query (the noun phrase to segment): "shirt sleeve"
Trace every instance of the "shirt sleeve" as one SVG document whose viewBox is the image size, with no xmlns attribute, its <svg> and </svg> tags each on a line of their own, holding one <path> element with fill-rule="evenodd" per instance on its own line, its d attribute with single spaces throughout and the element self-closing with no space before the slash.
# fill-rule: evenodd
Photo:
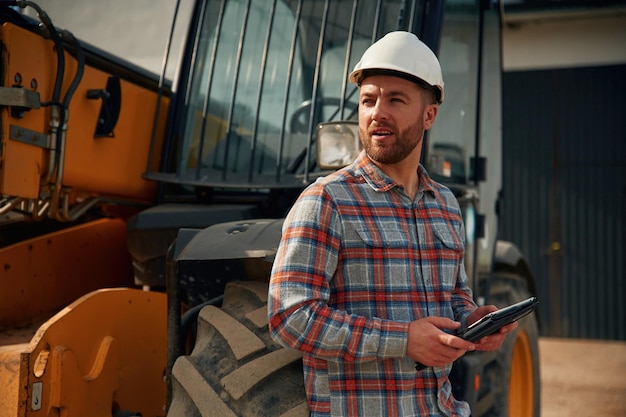
<svg viewBox="0 0 626 417">
<path fill-rule="evenodd" d="M 406 355 L 408 324 L 375 318 L 368 318 L 335 309 L 328 305 L 331 293 L 330 289 L 332 280 L 337 267 L 341 245 L 339 218 L 331 198 L 319 182 L 306 189 L 291 210 L 285 221 L 281 240 L 272 269 L 268 302 L 269 327 L 272 337 L 281 344 L 329 361 L 365 361 L 390 358 L 400 358 Z"/>
</svg>

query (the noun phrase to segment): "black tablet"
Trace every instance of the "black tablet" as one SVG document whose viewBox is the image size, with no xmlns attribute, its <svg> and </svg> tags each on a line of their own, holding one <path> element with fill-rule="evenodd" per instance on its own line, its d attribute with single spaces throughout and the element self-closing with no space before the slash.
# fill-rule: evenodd
<svg viewBox="0 0 626 417">
<path fill-rule="evenodd" d="M 487 314 L 477 321 L 463 330 L 459 331 L 456 335 L 473 343 L 478 342 L 481 338 L 494 333 L 504 326 L 518 320 L 532 312 L 538 303 L 537 297 L 530 297 L 530 298 Z M 415 370 L 421 371 L 427 367 L 420 363 L 416 363 Z"/>
<path fill-rule="evenodd" d="M 504 326 L 518 320 L 523 317 L 531 313 L 535 308 L 538 303 L 537 297 L 531 297 L 525 300 L 501 309 L 497 310 L 486 315 L 463 330 L 457 335 L 460 337 L 471 342 L 477 342 L 483 337 L 494 333 Z"/>
</svg>

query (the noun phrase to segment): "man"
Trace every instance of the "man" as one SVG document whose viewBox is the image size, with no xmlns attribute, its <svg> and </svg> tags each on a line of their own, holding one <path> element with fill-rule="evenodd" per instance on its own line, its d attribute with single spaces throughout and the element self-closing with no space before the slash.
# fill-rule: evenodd
<svg viewBox="0 0 626 417">
<path fill-rule="evenodd" d="M 419 163 L 424 132 L 432 127 L 443 99 L 443 83 L 439 62 L 430 49 L 410 32 L 391 32 L 367 49 L 349 78 L 359 86 L 359 129 L 364 151 L 351 165 L 317 181 L 304 191 L 288 215 L 272 272 L 269 294 L 269 324 L 272 337 L 282 344 L 302 351 L 308 403 L 313 416 L 470 416 L 468 404 L 453 398 L 448 377 L 453 361 L 470 350 L 493 350 L 500 347 L 506 334 L 518 325 L 512 324 L 474 344 L 452 335 L 460 326 L 471 323 L 497 308 L 490 306 L 478 307 L 474 304 L 464 268 L 464 230 L 459 205 L 450 190 L 432 180 Z M 425 366 L 416 370 L 416 362 Z"/>
</svg>

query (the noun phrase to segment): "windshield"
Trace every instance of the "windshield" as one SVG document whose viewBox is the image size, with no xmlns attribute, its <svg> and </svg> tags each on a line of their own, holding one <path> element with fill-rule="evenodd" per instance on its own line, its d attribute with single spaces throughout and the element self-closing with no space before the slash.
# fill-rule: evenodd
<svg viewBox="0 0 626 417">
<path fill-rule="evenodd" d="M 358 95 L 354 86 L 348 82 L 347 75 L 367 47 L 374 41 L 389 31 L 408 28 L 411 23 L 407 16 L 415 13 L 415 6 L 406 1 L 363 2 L 339 0 L 332 1 L 208 0 L 203 3 L 194 46 L 186 99 L 188 104 L 182 127 L 182 139 L 177 154 L 177 174 L 183 183 L 222 186 L 261 186 L 265 184 L 290 186 L 307 182 L 308 171 L 315 169 L 312 138 L 317 124 L 324 121 L 355 119 Z"/>
<path fill-rule="evenodd" d="M 428 134 L 428 147 L 426 165 L 431 176 L 444 183 L 467 184 L 472 176 L 471 161 L 475 153 L 476 123 L 476 112 L 478 53 L 479 49 L 478 40 L 478 11 L 474 0 L 447 1 L 442 27 L 439 52 L 438 56 L 442 69 L 445 86 L 445 100 L 439 109 L 437 120 Z"/>
</svg>

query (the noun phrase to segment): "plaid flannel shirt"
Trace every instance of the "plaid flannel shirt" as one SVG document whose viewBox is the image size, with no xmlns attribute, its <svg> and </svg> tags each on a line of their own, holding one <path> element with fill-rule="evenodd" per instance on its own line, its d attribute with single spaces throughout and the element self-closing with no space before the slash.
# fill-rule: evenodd
<svg viewBox="0 0 626 417">
<path fill-rule="evenodd" d="M 410 199 L 404 189 L 383 173 L 363 153 L 353 164 L 312 184 L 302 194 L 286 218 L 281 241 L 272 270 L 268 303 L 270 330 L 273 338 L 282 344 L 302 351 L 306 391 L 312 416 L 469 416 L 468 404 L 453 399 L 448 378 L 451 366 L 416 371 L 414 361 L 406 356 L 409 322 L 428 316 L 440 316 L 464 322 L 475 307 L 464 269 L 464 228 L 458 203 L 451 191 L 431 179 L 423 167 L 418 167 L 419 189 L 415 200 Z"/>
</svg>

